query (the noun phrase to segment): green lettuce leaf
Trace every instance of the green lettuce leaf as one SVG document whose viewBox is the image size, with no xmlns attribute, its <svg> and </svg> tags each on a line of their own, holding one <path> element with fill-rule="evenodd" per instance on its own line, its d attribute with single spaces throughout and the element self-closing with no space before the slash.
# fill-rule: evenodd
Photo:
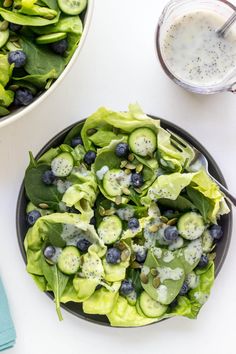
<svg viewBox="0 0 236 354">
<path fill-rule="evenodd" d="M 8 61 L 8 56 L 3 54 L 0 54 L 0 84 L 4 87 L 6 86 L 10 79 L 11 78 L 14 65 L 12 64 L 10 65 Z M 1 98 L 1 93 L 0 96 Z"/>
<path fill-rule="evenodd" d="M 6 107 L 11 106 L 9 105 L 13 102 L 14 98 L 14 92 L 10 90 L 5 90 L 2 84 L 0 82 L 0 106 Z"/>
<path fill-rule="evenodd" d="M 115 112 L 107 109 L 103 107 L 101 108 L 87 119 L 82 129 L 81 134 L 84 144 L 86 150 L 93 148 L 92 135 L 90 136 L 89 132 L 93 129 L 95 133 L 101 130 L 104 132 L 114 132 L 114 128 L 121 133 L 121 132 L 125 134 L 132 132 L 134 129 L 139 128 L 144 126 L 150 128 L 156 132 L 158 131 L 159 124 L 160 124 L 158 120 L 154 120 L 148 117 L 141 109 L 138 105 L 129 105 L 129 112 Z M 109 138 L 113 139 L 113 133 Z M 111 141 L 106 141 L 109 143 Z"/>
</svg>

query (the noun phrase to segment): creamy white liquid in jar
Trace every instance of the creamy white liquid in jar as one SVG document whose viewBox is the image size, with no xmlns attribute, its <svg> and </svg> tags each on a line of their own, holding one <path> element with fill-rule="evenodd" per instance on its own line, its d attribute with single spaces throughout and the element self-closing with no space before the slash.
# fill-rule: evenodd
<svg viewBox="0 0 236 354">
<path fill-rule="evenodd" d="M 187 14 L 181 17 L 176 18 L 175 20 L 167 30 L 164 36 L 161 49 L 163 58 L 167 67 L 175 77 L 191 85 L 208 86 L 217 85 L 236 70 L 236 31 L 231 29 L 227 33 L 223 38 L 218 36 L 216 32 L 227 19 L 219 14 L 205 10 L 201 10 Z"/>
</svg>

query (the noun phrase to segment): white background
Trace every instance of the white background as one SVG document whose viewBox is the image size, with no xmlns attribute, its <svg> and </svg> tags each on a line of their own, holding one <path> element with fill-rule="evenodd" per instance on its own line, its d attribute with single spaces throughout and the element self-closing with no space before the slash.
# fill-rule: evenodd
<svg viewBox="0 0 236 354">
<path fill-rule="evenodd" d="M 138 101 L 146 112 L 160 116 L 178 124 L 191 133 L 208 149 L 218 163 L 224 174 L 230 190 L 236 195 L 236 170 L 235 166 L 236 134 L 236 97 L 229 93 L 206 97 L 189 94 L 173 84 L 163 73 L 156 56 L 154 42 L 154 34 L 158 18 L 166 0 L 96 0 L 95 9 L 90 30 L 80 56 L 63 83 L 36 110 L 9 126 L 0 129 L 0 254 L 0 269 L 7 292 L 17 333 L 17 345 L 8 351 L 9 354 L 32 354 L 53 353 L 62 354 L 91 353 L 101 354 L 140 353 L 188 353 L 231 354 L 235 353 L 235 326 L 236 306 L 235 255 L 236 249 L 235 228 L 227 259 L 215 283 L 210 299 L 202 310 L 197 320 L 178 318 L 144 328 L 132 329 L 117 329 L 101 327 L 85 322 L 63 311 L 64 321 L 59 324 L 53 304 L 49 298 L 38 290 L 26 271 L 17 243 L 15 225 L 15 213 L 16 199 L 28 160 L 28 149 L 36 153 L 49 139 L 66 126 L 89 115 L 102 105 L 117 110 L 125 110 L 130 102 Z"/>
</svg>

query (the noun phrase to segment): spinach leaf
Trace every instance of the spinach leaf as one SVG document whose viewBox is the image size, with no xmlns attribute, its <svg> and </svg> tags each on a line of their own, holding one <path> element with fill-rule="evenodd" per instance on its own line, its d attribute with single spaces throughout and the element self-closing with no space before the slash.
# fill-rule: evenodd
<svg viewBox="0 0 236 354">
<path fill-rule="evenodd" d="M 25 185 L 26 193 L 31 202 L 36 206 L 38 206 L 42 203 L 47 204 L 49 208 L 54 210 L 58 210 L 58 204 L 61 200 L 63 195 L 59 193 L 56 186 L 52 185 L 47 186 L 43 183 L 42 178 L 43 173 L 51 167 L 46 164 L 41 164 L 36 167 L 30 166 L 27 168 L 25 176 Z"/>
<path fill-rule="evenodd" d="M 54 294 L 54 299 L 56 307 L 57 315 L 58 313 L 59 320 L 63 320 L 60 308 L 60 300 L 63 293 L 66 287 L 69 277 L 64 274 L 58 269 L 57 265 L 49 265 L 45 260 L 43 254 L 41 258 L 43 274 L 47 281 Z"/>
<path fill-rule="evenodd" d="M 70 145 L 73 138 L 79 136 L 84 123 L 83 122 L 79 122 L 81 123 L 76 124 L 69 132 L 66 136 L 64 140 L 64 144 Z"/>
<path fill-rule="evenodd" d="M 13 77 L 12 79 L 18 82 L 16 83 L 23 86 L 31 84 L 38 88 L 39 89 L 43 89 L 46 85 L 48 80 L 53 78 L 53 79 L 57 78 L 57 73 L 55 69 L 52 69 L 52 70 L 44 74 L 40 74 L 28 75 L 21 77 Z"/>
<path fill-rule="evenodd" d="M 199 211 L 203 217 L 205 221 L 208 221 L 208 215 L 211 214 L 214 208 L 214 202 L 210 199 L 206 197 L 201 193 L 190 186 L 186 188 L 188 196 L 194 205 Z"/>
<path fill-rule="evenodd" d="M 58 6 L 57 0 L 40 0 L 51 9 L 57 10 L 59 9 Z"/>
<path fill-rule="evenodd" d="M 63 225 L 60 223 L 56 223 L 46 222 L 46 221 L 44 222 L 47 228 L 47 236 L 50 243 L 51 244 L 56 247 L 65 247 L 66 243 L 62 237 L 61 236 L 63 228 Z"/>
<path fill-rule="evenodd" d="M 139 295 L 140 295 L 143 290 L 140 279 L 140 271 L 135 269 L 128 268 L 127 273 L 127 274 L 126 278 L 131 279 L 132 282 L 135 290 L 138 296 Z"/>
<path fill-rule="evenodd" d="M 193 203 L 192 203 L 186 198 L 180 195 L 174 200 L 164 198 L 158 199 L 158 204 L 168 207 L 175 210 L 176 209 L 181 211 L 192 210 L 196 208 Z"/>
<path fill-rule="evenodd" d="M 9 110 L 4 107 L 0 105 L 0 117 L 7 115 L 9 112 Z"/>
<path fill-rule="evenodd" d="M 108 166 L 109 169 L 118 169 L 120 168 L 121 158 L 115 155 L 114 151 L 103 151 L 105 152 L 101 152 L 97 157 L 95 161 L 94 167 L 95 171 L 96 172 L 102 168 L 104 166 Z"/>
<path fill-rule="evenodd" d="M 21 14 L 1 8 L 0 9 L 0 14 L 3 18 L 6 21 L 25 26 L 44 26 L 55 23 L 58 21 L 59 17 L 59 12 L 57 16 L 50 20 L 37 16 L 30 16 L 22 14 Z"/>
<path fill-rule="evenodd" d="M 65 65 L 65 59 L 62 57 L 53 53 L 49 49 L 38 46 L 31 41 L 24 37 L 20 39 L 21 46 L 27 57 L 27 61 L 25 65 L 25 69 L 29 74 L 34 75 L 45 75 L 51 72 L 51 78 L 57 78 L 61 73 L 64 69 Z"/>
</svg>

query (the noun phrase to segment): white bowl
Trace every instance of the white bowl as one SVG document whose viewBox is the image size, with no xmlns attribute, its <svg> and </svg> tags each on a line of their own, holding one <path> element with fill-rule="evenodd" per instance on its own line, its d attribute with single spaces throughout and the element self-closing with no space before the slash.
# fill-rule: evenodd
<svg viewBox="0 0 236 354">
<path fill-rule="evenodd" d="M 82 35 L 78 46 L 71 59 L 66 67 L 60 76 L 56 80 L 50 88 L 44 92 L 38 97 L 28 106 L 17 109 L 4 117 L 0 118 L 0 128 L 9 124 L 15 121 L 36 108 L 42 102 L 57 88 L 71 69 L 77 58 L 85 41 L 89 28 L 91 21 L 94 5 L 94 0 L 88 0 L 87 8 L 84 20 L 84 26 Z"/>
</svg>

